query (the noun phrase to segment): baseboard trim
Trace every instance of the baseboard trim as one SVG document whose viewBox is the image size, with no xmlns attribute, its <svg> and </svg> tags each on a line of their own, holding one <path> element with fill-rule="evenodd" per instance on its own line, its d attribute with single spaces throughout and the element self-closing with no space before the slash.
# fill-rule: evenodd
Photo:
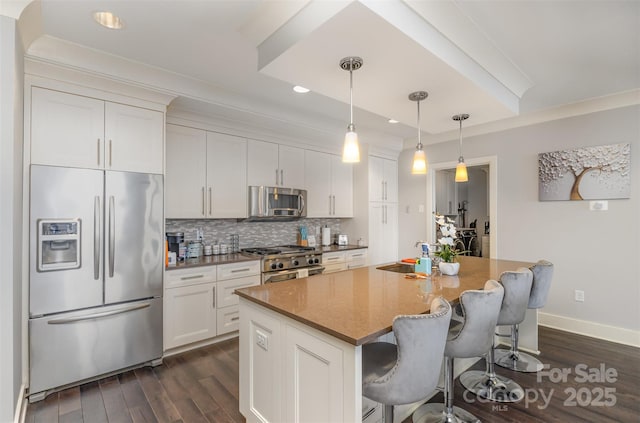
<svg viewBox="0 0 640 423">
<path fill-rule="evenodd" d="M 26 418 L 27 403 L 26 392 L 27 388 L 25 383 L 23 383 L 20 388 L 20 394 L 17 401 L 15 414 L 14 417 L 14 423 L 24 423 Z"/>
<path fill-rule="evenodd" d="M 582 320 L 575 319 L 541 312 L 539 312 L 539 325 L 587 336 L 640 348 L 640 331 L 636 331 L 628 329 Z"/>
</svg>

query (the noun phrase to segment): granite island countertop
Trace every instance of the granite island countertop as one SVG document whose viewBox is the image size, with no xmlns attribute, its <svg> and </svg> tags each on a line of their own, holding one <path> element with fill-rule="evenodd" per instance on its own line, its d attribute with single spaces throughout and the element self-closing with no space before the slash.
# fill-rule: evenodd
<svg viewBox="0 0 640 423">
<path fill-rule="evenodd" d="M 469 289 L 481 289 L 488 279 L 498 279 L 503 271 L 516 270 L 520 267 L 530 267 L 534 263 L 471 257 L 458 257 L 461 265 L 458 276 L 434 276 L 428 279 L 407 279 L 403 273 L 380 270 L 373 266 L 281 282 L 239 289 L 235 291 L 240 297 L 298 321 L 354 345 L 359 345 L 376 339 L 381 335 L 391 331 L 393 318 L 401 314 L 421 314 L 429 312 L 429 305 L 436 296 L 442 296 L 452 303 L 457 302 L 461 293 Z"/>
</svg>

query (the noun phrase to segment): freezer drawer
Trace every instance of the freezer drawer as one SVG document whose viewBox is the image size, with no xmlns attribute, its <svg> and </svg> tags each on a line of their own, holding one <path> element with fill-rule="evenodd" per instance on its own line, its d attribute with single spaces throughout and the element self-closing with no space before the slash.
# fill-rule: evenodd
<svg viewBox="0 0 640 423">
<path fill-rule="evenodd" d="M 30 340 L 30 395 L 150 361 L 162 357 L 162 297 L 149 300 L 133 302 L 33 319 L 29 320 Z"/>
</svg>

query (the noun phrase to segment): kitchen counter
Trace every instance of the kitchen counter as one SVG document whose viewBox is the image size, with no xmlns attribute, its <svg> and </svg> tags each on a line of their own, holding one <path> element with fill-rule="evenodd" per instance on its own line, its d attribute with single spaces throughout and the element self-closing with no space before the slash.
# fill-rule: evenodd
<svg viewBox="0 0 640 423">
<path fill-rule="evenodd" d="M 390 332 L 393 318 L 401 314 L 421 314 L 429 312 L 429 304 L 435 296 L 442 296 L 450 302 L 456 302 L 464 290 L 482 288 L 488 279 L 498 279 L 503 271 L 530 266 L 534 263 L 466 257 L 458 257 L 461 264 L 459 276 L 440 276 L 429 279 L 405 279 L 405 274 L 381 270 L 373 266 L 289 281 L 246 288 L 235 291 L 240 297 L 305 324 L 356 346 L 376 339 L 381 335 Z"/>
<path fill-rule="evenodd" d="M 169 271 L 177 269 L 181 269 L 193 267 L 217 265 L 258 260 L 260 259 L 253 256 L 245 255 L 241 253 L 233 253 L 231 254 L 204 256 L 188 259 L 183 262 L 178 262 L 176 266 L 165 267 L 165 270 Z"/>
</svg>

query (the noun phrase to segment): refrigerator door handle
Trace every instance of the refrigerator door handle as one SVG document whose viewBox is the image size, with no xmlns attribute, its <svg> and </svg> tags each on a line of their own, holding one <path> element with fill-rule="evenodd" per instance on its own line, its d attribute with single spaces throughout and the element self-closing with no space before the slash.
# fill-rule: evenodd
<svg viewBox="0 0 640 423">
<path fill-rule="evenodd" d="M 101 249 L 100 210 L 100 197 L 95 195 L 94 202 L 94 280 L 98 280 L 100 276 L 100 258 Z"/>
<path fill-rule="evenodd" d="M 109 234 L 109 277 L 113 277 L 114 273 L 115 249 L 115 215 L 114 196 L 109 196 L 109 222 L 108 226 Z"/>
<path fill-rule="evenodd" d="M 80 316 L 74 317 L 57 319 L 48 321 L 48 324 L 54 325 L 59 324 L 67 324 L 87 320 L 111 316 L 150 307 L 150 303 L 145 303 L 127 307 L 120 309 Z"/>
</svg>

